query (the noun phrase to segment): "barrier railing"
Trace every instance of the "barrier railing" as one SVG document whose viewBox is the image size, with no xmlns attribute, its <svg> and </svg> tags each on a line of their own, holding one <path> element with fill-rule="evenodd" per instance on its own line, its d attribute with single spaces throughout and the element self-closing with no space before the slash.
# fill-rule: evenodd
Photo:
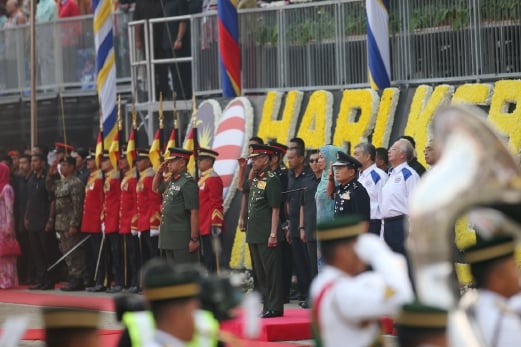
<svg viewBox="0 0 521 347">
<path fill-rule="evenodd" d="M 240 43 L 242 56 L 242 84 L 244 93 L 258 93 L 270 89 L 332 89 L 367 86 L 367 43 L 365 17 L 365 0 L 341 0 L 316 2 L 270 8 L 239 10 Z M 517 0 L 405 0 L 391 1 L 390 22 L 391 67 L 393 84 L 409 84 L 492 80 L 500 78 L 519 78 L 521 74 L 521 3 Z M 220 94 L 220 75 L 217 16 L 213 11 L 190 16 L 156 19 L 128 24 L 130 14 L 118 13 L 115 18 L 115 49 L 118 82 L 132 92 L 139 102 L 150 102 L 157 98 L 156 71 L 162 65 L 191 64 L 191 86 L 197 95 Z M 92 17 L 78 17 L 38 25 L 38 89 L 40 93 L 59 90 L 95 90 L 94 43 L 92 28 Z M 27 94 L 29 82 L 28 28 L 23 26 L 12 29 L 0 30 L 0 65 L 6 73 L 0 74 L 0 95 Z M 181 57 L 157 56 L 149 42 L 144 50 L 136 47 L 136 27 L 144 27 L 146 41 L 153 41 L 155 26 L 162 26 L 181 20 L 188 21 L 190 30 L 190 53 Z"/>
</svg>

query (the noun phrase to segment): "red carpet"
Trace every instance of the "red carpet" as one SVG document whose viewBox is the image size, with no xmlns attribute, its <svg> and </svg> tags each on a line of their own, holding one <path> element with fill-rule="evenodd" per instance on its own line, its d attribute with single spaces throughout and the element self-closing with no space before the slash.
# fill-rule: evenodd
<svg viewBox="0 0 521 347">
<path fill-rule="evenodd" d="M 257 340 L 262 341 L 282 341 L 307 340 L 312 338 L 311 329 L 310 311 L 303 309 L 285 309 L 283 317 L 264 319 L 261 320 L 262 326 L 260 333 L 260 335 Z M 226 321 L 221 324 L 221 329 L 229 332 L 241 338 L 244 338 L 242 328 L 241 318 L 240 317 L 233 320 Z"/>
<path fill-rule="evenodd" d="M 56 291 L 42 292 L 33 292 L 23 290 L 23 288 L 15 288 L 17 289 L 4 290 L 0 290 L 0 302 L 7 303 L 41 306 L 72 306 L 88 308 L 96 308 L 105 311 L 114 311 L 113 297 L 91 296 L 86 296 L 64 295 L 63 292 Z"/>
</svg>

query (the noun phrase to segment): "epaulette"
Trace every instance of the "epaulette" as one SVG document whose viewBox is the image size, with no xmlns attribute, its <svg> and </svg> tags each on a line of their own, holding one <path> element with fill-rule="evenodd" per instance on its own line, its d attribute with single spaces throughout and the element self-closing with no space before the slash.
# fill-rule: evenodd
<svg viewBox="0 0 521 347">
<path fill-rule="evenodd" d="M 185 177 L 188 178 L 192 178 L 192 176 L 189 172 L 185 172 Z"/>
<path fill-rule="evenodd" d="M 275 175 L 273 172 L 270 171 L 267 173 L 268 177 L 272 178 L 276 176 Z"/>
</svg>

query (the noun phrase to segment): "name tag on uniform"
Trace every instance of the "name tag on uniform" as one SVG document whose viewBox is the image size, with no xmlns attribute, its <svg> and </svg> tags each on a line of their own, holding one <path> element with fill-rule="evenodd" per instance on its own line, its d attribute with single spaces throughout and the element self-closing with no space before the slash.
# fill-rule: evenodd
<svg viewBox="0 0 521 347">
<path fill-rule="evenodd" d="M 180 191 L 180 188 L 182 187 L 178 186 L 173 186 L 172 189 L 174 191 Z"/>
<path fill-rule="evenodd" d="M 343 200 L 350 200 L 350 192 L 346 192 L 342 194 L 341 193 L 340 198 Z"/>
<path fill-rule="evenodd" d="M 262 189 L 264 190 L 266 186 L 266 181 L 260 181 L 259 183 L 258 181 L 257 188 Z"/>
</svg>

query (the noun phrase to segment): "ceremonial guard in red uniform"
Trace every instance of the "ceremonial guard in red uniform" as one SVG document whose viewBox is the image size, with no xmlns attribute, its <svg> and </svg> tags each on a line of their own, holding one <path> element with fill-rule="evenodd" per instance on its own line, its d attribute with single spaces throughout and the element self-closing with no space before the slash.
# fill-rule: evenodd
<svg viewBox="0 0 521 347">
<path fill-rule="evenodd" d="M 137 230 L 141 233 L 140 237 L 142 256 L 142 264 L 154 257 L 158 256 L 158 242 L 159 228 L 161 216 L 160 212 L 161 208 L 161 196 L 152 190 L 152 182 L 155 174 L 149 158 L 149 149 L 137 149 L 136 165 L 139 171 L 139 179 L 136 187 L 137 199 L 137 211 L 138 215 L 137 224 Z"/>
<path fill-rule="evenodd" d="M 122 291 L 123 287 L 123 278 L 122 263 L 121 244 L 119 232 L 119 210 L 121 190 L 120 172 L 117 168 L 113 168 L 111 161 L 104 155 L 102 165 L 102 169 L 105 173 L 104 192 L 105 200 L 104 198 L 102 228 L 105 233 L 107 242 L 106 249 L 110 256 L 111 265 L 110 277 L 114 279 L 115 285 L 106 290 L 110 293 L 117 293 Z"/>
<path fill-rule="evenodd" d="M 85 194 L 81 227 L 81 232 L 91 234 L 91 238 L 86 246 L 86 254 L 87 284 L 94 284 L 87 287 L 87 291 L 101 291 L 105 290 L 103 283 L 104 279 L 102 275 L 103 271 L 98 271 L 98 276 L 94 279 L 96 265 L 102 237 L 101 230 L 101 218 L 103 206 L 103 175 L 101 170 L 97 169 L 95 159 L 95 153 L 90 152 L 86 158 L 87 162 L 87 168 L 90 172 L 85 189 Z M 100 264 L 100 270 L 104 268 L 105 263 Z"/>
<path fill-rule="evenodd" d="M 137 200 L 136 195 L 137 177 L 137 173 L 135 169 L 130 167 L 126 155 L 126 150 L 124 149 L 119 161 L 119 168 L 124 175 L 121 181 L 120 210 L 119 211 L 119 231 L 122 243 L 123 275 L 123 283 L 129 293 L 138 293 L 138 285 L 139 255 L 139 239 L 137 235 Z"/>
<path fill-rule="evenodd" d="M 211 272 L 216 272 L 216 250 L 213 246 L 221 243 L 224 218 L 223 213 L 223 181 L 213 168 L 214 163 L 218 153 L 208 149 L 200 148 L 198 154 L 198 168 L 201 174 L 200 178 L 198 182 L 199 188 L 199 222 L 203 260 L 205 267 Z M 215 244 L 211 239 L 214 238 Z"/>
</svg>

